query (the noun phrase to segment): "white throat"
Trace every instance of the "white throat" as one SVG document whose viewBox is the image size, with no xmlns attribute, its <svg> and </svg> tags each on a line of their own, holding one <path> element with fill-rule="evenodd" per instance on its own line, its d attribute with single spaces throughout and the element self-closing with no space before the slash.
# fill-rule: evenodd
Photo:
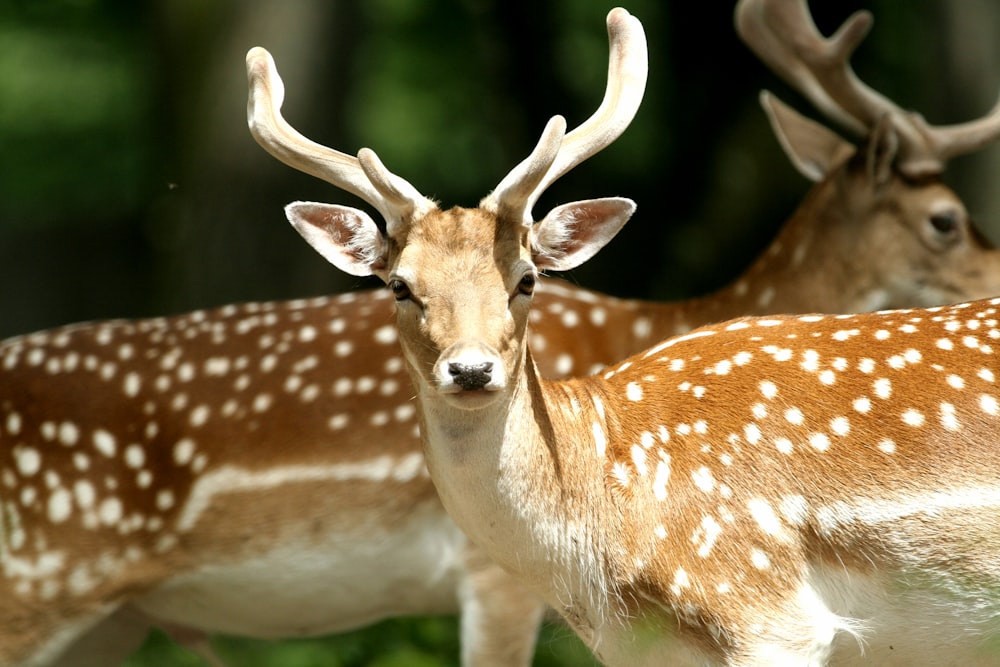
<svg viewBox="0 0 1000 667">
<path fill-rule="evenodd" d="M 511 571 L 544 600 L 566 616 L 578 631 L 588 636 L 606 613 L 609 589 L 603 560 L 596 545 L 602 539 L 594 533 L 594 515 L 574 516 L 567 513 L 565 481 L 557 470 L 560 458 L 563 465 L 577 458 L 554 453 L 538 425 L 536 410 L 544 408 L 535 404 L 525 378 L 516 383 L 508 399 L 503 398 L 480 410 L 460 410 L 434 394 L 430 387 L 421 386 L 425 451 L 429 470 L 445 507 L 460 528 L 502 566 Z"/>
</svg>

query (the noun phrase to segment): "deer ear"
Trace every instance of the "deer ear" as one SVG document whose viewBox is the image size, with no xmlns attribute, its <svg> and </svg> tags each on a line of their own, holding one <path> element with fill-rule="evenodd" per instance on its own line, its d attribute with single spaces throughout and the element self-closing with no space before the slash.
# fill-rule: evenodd
<svg viewBox="0 0 1000 667">
<path fill-rule="evenodd" d="M 315 250 L 336 267 L 349 274 L 357 276 L 380 275 L 386 265 L 386 239 L 371 218 L 363 211 L 346 206 L 309 202 L 295 202 L 285 207 L 286 216 L 292 225 Z"/>
<path fill-rule="evenodd" d="M 636 206 L 632 200 L 621 198 L 605 198 L 570 203 L 556 207 L 532 228 L 532 250 L 534 262 L 539 269 L 562 271 L 572 269 L 588 260 L 613 238 L 634 213 Z"/>
<path fill-rule="evenodd" d="M 824 126 L 802 115 L 767 91 L 762 91 L 760 101 L 778 141 L 786 155 L 798 171 L 811 181 L 818 182 L 824 178 L 848 156 L 855 151 L 855 147 Z"/>
</svg>

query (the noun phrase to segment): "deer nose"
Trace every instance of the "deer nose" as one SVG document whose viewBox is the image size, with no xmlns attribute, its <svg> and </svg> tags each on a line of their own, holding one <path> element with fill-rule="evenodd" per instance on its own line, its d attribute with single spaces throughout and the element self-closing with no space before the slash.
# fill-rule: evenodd
<svg viewBox="0 0 1000 667">
<path fill-rule="evenodd" d="M 466 364 L 458 362 L 450 362 L 448 365 L 448 371 L 454 381 L 462 390 L 467 391 L 482 390 L 490 381 L 493 368 L 493 362 L 487 361 L 476 364 Z"/>
</svg>

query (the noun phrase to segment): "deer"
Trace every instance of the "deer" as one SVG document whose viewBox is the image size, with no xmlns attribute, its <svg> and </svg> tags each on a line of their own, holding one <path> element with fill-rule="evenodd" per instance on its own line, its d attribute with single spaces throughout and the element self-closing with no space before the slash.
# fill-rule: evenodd
<svg viewBox="0 0 1000 667">
<path fill-rule="evenodd" d="M 995 341 L 1000 338 L 1000 298 L 865 313 L 747 316 L 705 326 L 663 340 L 597 374 L 568 380 L 546 380 L 534 362 L 529 333 L 531 303 L 539 272 L 576 267 L 599 251 L 631 216 L 635 203 L 620 197 L 562 204 L 537 220 L 531 211 L 541 192 L 584 156 L 561 116 L 554 116 L 531 153 L 474 208 L 440 208 L 366 149 L 352 156 L 303 145 L 300 163 L 324 164 L 324 179 L 351 193 L 362 192 L 383 218 L 384 229 L 362 210 L 342 205 L 295 201 L 285 209 L 292 226 L 331 264 L 352 275 L 376 275 L 394 296 L 399 341 L 414 388 L 426 465 L 445 509 L 470 540 L 558 612 L 606 665 L 997 664 L 1000 562 L 996 554 L 1000 509 L 1000 398 Z M 871 19 L 855 13 L 831 39 L 818 33 L 804 0 L 739 0 L 736 18 L 744 35 L 766 35 L 769 53 L 781 52 L 785 68 L 845 117 L 902 127 L 897 108 L 854 76 L 848 60 Z M 900 164 L 916 173 L 934 170 L 953 142 L 977 146 L 1000 132 L 1000 110 L 963 128 L 936 128 L 918 120 L 923 147 L 908 144 Z M 250 54 L 260 96 L 275 88 L 266 53 Z M 255 97 L 252 106 L 275 104 Z"/>
<path fill-rule="evenodd" d="M 222 664 L 204 638 L 220 632 L 259 637 L 289 637 L 347 630 L 396 614 L 462 613 L 462 664 L 529 664 L 544 604 L 467 540 L 444 511 L 425 468 L 412 393 L 392 321 L 395 305 L 388 290 L 280 302 L 239 304 L 172 317 L 73 325 L 0 342 L 0 442 L 7 458 L 2 474 L 0 664 L 110 665 L 120 662 L 154 626 L 164 627 L 214 665 Z M 867 289 L 889 275 L 845 260 L 822 260 L 823 252 L 855 256 L 858 250 L 820 235 L 843 223 L 835 208 L 859 209 L 842 186 L 825 195 L 806 197 L 829 207 L 800 210 L 750 273 L 717 296 L 673 304 L 616 299 L 556 279 L 539 279 L 530 315 L 533 356 L 546 378 L 594 372 L 675 333 L 731 315 L 801 310 L 861 310 L 872 304 Z M 925 299 L 971 298 L 997 292 L 996 254 L 979 241 L 956 195 L 929 181 L 928 190 L 898 188 L 914 234 L 923 233 L 937 207 L 954 208 L 955 242 L 939 247 L 905 243 L 898 263 L 885 247 L 879 258 L 897 266 L 889 299 L 898 306 L 920 305 Z M 640 98 L 646 54 L 640 23 L 616 10 L 608 18 L 613 61 L 609 66 L 609 103 L 626 106 L 618 115 L 631 117 Z M 822 265 L 828 271 L 851 266 L 834 293 L 824 290 L 809 265 Z M 251 53 L 251 79 L 275 88 L 281 80 Z M 795 263 L 782 257 L 800 247 L 795 238 L 815 239 Z M 73 548 L 74 562 L 58 560 L 62 538 Z M 982 284 L 960 277 L 965 268 L 985 275 Z M 823 220 L 814 231 L 792 229 Z M 36 561 L 25 558 L 26 549 L 37 549 Z M 615 125 L 602 125 L 594 130 L 606 135 Z M 379 576 L 361 567 L 376 563 Z"/>
</svg>

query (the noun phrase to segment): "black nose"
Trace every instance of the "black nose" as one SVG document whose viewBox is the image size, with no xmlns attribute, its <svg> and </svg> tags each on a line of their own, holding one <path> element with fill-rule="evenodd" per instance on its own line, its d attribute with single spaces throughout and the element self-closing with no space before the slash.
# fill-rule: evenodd
<svg viewBox="0 0 1000 667">
<path fill-rule="evenodd" d="M 453 378 L 454 382 L 460 386 L 464 391 L 482 390 L 490 380 L 493 367 L 493 362 L 485 362 L 473 365 L 469 365 L 456 362 L 450 362 L 447 369 Z"/>
</svg>

